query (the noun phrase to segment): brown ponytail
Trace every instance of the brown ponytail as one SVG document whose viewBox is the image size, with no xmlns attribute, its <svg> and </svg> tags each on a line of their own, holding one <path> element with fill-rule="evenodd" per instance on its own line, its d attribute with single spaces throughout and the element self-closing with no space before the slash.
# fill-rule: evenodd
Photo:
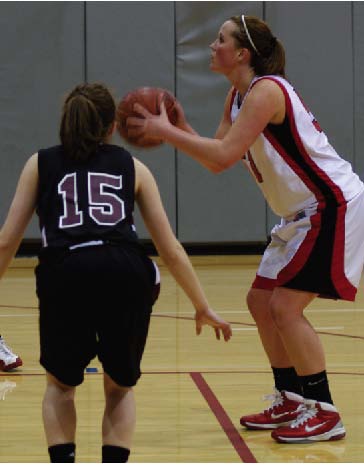
<svg viewBox="0 0 364 473">
<path fill-rule="evenodd" d="M 256 49 L 255 50 L 247 35 L 240 15 L 229 18 L 236 24 L 237 28 L 232 34 L 236 41 L 237 47 L 250 49 L 251 53 L 251 66 L 257 75 L 261 76 L 266 75 L 277 75 L 285 77 L 285 51 L 282 44 L 272 33 L 269 27 L 265 22 L 254 16 L 245 16 L 245 23 L 252 41 Z"/>
<path fill-rule="evenodd" d="M 91 157 L 96 151 L 99 145 L 106 137 L 115 118 L 115 103 L 108 89 L 102 84 L 94 83 L 96 84 L 85 84 L 79 85 L 69 94 L 64 103 L 60 128 L 60 138 L 67 154 L 72 159 L 78 161 L 85 161 Z"/>
</svg>

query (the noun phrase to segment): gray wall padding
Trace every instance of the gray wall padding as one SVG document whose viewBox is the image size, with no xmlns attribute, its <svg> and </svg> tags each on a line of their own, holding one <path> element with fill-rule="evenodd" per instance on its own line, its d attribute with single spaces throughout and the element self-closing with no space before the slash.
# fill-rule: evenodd
<svg viewBox="0 0 364 473">
<path fill-rule="evenodd" d="M 120 98 L 130 90 L 143 86 L 156 86 L 166 88 L 175 94 L 175 23 L 173 2 L 136 2 L 86 2 L 87 32 L 87 79 L 91 82 L 101 80 L 113 88 L 116 98 Z M 152 171 L 158 183 L 164 205 L 173 229 L 176 230 L 176 194 L 175 153 L 173 149 L 164 145 L 160 147 L 146 150 L 136 149 L 124 143 L 115 135 L 114 143 L 126 146 L 131 153 L 146 164 Z M 138 235 L 143 238 L 149 237 L 138 211 L 135 212 L 135 219 Z"/>
<path fill-rule="evenodd" d="M 4 220 L 13 195 L 19 174 L 27 158 L 41 147 L 51 146 L 57 142 L 60 107 L 65 93 L 82 80 L 103 81 L 110 85 L 118 99 L 129 90 L 142 85 L 153 85 L 167 88 L 176 94 L 184 107 L 191 125 L 202 135 L 213 136 L 220 119 L 228 84 L 225 78 L 209 71 L 209 46 L 224 21 L 234 14 L 253 14 L 265 19 L 286 47 L 288 76 L 318 120 L 339 153 L 351 162 L 359 174 L 364 178 L 364 161 L 361 157 L 364 137 L 364 95 L 361 85 L 364 72 L 364 7 L 362 2 L 0 2 L 0 200 L 0 219 Z M 182 242 L 216 243 L 265 241 L 271 227 L 277 220 L 267 208 L 264 200 L 249 174 L 240 163 L 220 175 L 214 175 L 171 147 L 165 145 L 150 151 L 127 148 L 150 167 L 160 187 L 162 198 L 173 228 Z M 37 223 L 35 218 L 26 233 L 26 238 L 39 238 Z M 136 220 L 139 236 L 148 239 L 148 234 L 138 214 Z"/>
<path fill-rule="evenodd" d="M 264 200 L 250 175 L 240 162 L 222 174 L 214 175 L 193 160 L 178 152 L 178 226 L 180 239 L 185 242 L 217 242 L 266 241 L 265 207 Z M 230 17 L 240 13 L 241 4 L 234 2 L 177 2 L 177 25 L 176 29 L 177 45 L 177 95 L 184 107 L 188 118 L 194 129 L 204 136 L 213 136 L 221 119 L 225 98 L 230 86 L 225 78 L 210 71 L 209 66 L 210 50 L 209 45 L 216 39 L 220 26 Z M 262 2 L 244 2 L 244 13 L 262 17 Z"/>
<path fill-rule="evenodd" d="M 4 221 L 13 195 L 20 172 L 27 159 L 40 148 L 53 145 L 58 139 L 58 125 L 63 94 L 84 78 L 83 43 L 83 2 L 0 2 L 0 180 L 0 222 Z M 34 218 L 26 233 L 26 237 L 39 237 L 37 219 Z"/>
</svg>

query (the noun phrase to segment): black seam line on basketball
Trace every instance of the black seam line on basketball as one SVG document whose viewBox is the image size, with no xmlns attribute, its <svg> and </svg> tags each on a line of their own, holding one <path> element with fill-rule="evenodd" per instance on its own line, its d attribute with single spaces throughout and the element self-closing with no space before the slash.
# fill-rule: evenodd
<svg viewBox="0 0 364 473">
<path fill-rule="evenodd" d="M 235 370 L 216 370 L 214 371 L 199 371 L 200 373 L 207 374 L 254 374 L 258 375 L 261 374 L 271 374 L 271 370 L 261 371 Z M 191 369 L 186 371 L 143 371 L 141 375 L 178 375 L 191 374 Z M 47 374 L 44 372 L 38 373 L 8 372 L 0 372 L 0 378 L 10 377 L 35 376 L 44 376 Z M 353 372 L 336 372 L 328 371 L 327 374 L 331 376 L 335 375 L 352 376 L 364 376 L 364 372 L 355 373 Z M 101 375 L 105 374 L 102 371 L 94 373 L 84 373 L 85 376 L 92 376 Z"/>
</svg>

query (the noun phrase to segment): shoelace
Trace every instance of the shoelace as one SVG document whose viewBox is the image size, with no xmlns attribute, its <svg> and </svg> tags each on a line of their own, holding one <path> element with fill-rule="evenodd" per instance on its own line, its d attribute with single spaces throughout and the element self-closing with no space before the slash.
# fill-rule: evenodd
<svg viewBox="0 0 364 473">
<path fill-rule="evenodd" d="M 281 394 L 278 390 L 275 390 L 275 392 L 271 394 L 262 396 L 264 401 L 268 400 L 271 401 L 272 401 L 272 405 L 267 409 L 266 408 L 265 412 L 268 412 L 272 410 L 276 407 L 283 404 L 283 398 Z"/>
<path fill-rule="evenodd" d="M 298 416 L 291 424 L 290 427 L 295 428 L 296 428 L 308 421 L 310 419 L 316 416 L 316 415 L 318 411 L 316 407 L 308 406 L 306 406 L 306 409 L 300 414 Z"/>
</svg>

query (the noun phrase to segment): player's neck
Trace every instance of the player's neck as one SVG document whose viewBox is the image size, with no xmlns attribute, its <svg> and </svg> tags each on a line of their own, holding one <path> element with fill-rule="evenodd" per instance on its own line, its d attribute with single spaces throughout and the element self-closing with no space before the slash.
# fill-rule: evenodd
<svg viewBox="0 0 364 473">
<path fill-rule="evenodd" d="M 242 70 L 241 69 L 234 71 L 234 72 L 229 79 L 234 88 L 238 90 L 242 97 L 243 96 L 244 96 L 248 90 L 251 84 L 251 83 L 255 76 L 255 73 L 253 69 L 249 67 L 248 69 Z"/>
</svg>

